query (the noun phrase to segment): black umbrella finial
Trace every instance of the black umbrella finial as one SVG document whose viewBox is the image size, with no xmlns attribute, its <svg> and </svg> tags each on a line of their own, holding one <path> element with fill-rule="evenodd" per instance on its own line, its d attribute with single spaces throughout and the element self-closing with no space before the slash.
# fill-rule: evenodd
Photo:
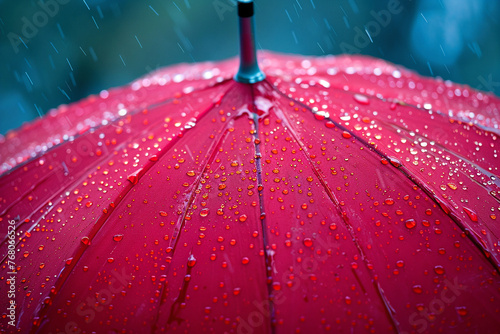
<svg viewBox="0 0 500 334">
<path fill-rule="evenodd" d="M 255 42 L 254 15 L 254 5 L 253 0 L 238 0 L 239 31 L 240 37 L 240 66 L 238 72 L 235 76 L 235 80 L 242 83 L 248 83 L 252 84 L 264 80 L 265 76 L 263 72 L 259 68 L 257 60 Z"/>
</svg>

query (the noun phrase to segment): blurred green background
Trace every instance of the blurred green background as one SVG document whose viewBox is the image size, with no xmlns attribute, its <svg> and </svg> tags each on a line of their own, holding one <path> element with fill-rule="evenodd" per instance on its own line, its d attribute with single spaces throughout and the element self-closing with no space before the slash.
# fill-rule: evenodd
<svg viewBox="0 0 500 334">
<path fill-rule="evenodd" d="M 235 0 L 35 0 L 0 0 L 0 133 L 4 134 L 9 130 L 37 117 L 60 105 L 72 102 L 110 87 L 122 85 L 156 68 L 176 63 L 226 59 L 238 53 L 236 9 Z M 486 0 L 256 0 L 257 39 L 259 48 L 288 53 L 314 55 L 357 53 L 379 57 L 415 70 L 426 76 L 437 76 L 500 95 L 500 1 Z"/>
</svg>

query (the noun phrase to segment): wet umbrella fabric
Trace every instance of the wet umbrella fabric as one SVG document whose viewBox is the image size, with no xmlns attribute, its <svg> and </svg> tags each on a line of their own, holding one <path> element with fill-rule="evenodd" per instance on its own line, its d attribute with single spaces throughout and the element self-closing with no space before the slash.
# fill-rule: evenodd
<svg viewBox="0 0 500 334">
<path fill-rule="evenodd" d="M 17 326 L 23 332 L 193 332 L 280 333 L 322 331 L 345 332 L 417 332 L 494 333 L 500 322 L 499 233 L 498 128 L 500 101 L 496 97 L 463 86 L 423 77 L 380 60 L 358 57 L 307 58 L 264 53 L 260 63 L 268 79 L 252 86 L 233 81 L 237 60 L 167 68 L 122 87 L 55 110 L 50 115 L 6 136 L 0 148 L 4 173 L 0 181 L 2 227 L 14 218 L 17 232 Z M 3 238 L 2 282 L 8 283 L 7 237 Z M 11 330 L 3 321 L 1 330 Z"/>
</svg>

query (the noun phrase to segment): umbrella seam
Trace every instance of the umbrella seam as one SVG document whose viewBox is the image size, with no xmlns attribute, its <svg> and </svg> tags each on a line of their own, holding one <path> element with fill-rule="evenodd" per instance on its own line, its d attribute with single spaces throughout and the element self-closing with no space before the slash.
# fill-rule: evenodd
<svg viewBox="0 0 500 334">
<path fill-rule="evenodd" d="M 225 139 L 229 131 L 230 122 L 226 122 L 220 132 L 220 137 L 216 143 L 208 150 L 208 158 L 202 169 L 200 174 L 194 184 L 193 189 L 196 189 L 199 184 L 206 169 L 217 155 L 217 149 Z M 182 227 L 186 220 L 187 213 L 197 195 L 195 192 L 191 192 L 188 202 L 183 209 L 184 213 L 181 219 L 180 227 L 178 228 L 178 232 L 175 236 L 176 240 L 172 248 L 172 256 L 175 252 L 175 250 L 180 238 Z M 166 301 L 167 296 L 166 293 L 166 283 L 162 287 L 158 309 L 154 322 L 151 328 L 151 334 L 158 328 L 157 324 L 160 319 L 160 308 Z M 203 116 L 208 115 L 210 111 L 219 105 L 215 103 L 203 113 Z M 235 89 L 235 84 L 226 90 L 223 94 L 222 101 L 227 94 L 229 94 L 230 90 Z M 175 305 L 175 301 L 172 305 L 170 315 L 167 324 L 171 323 L 173 308 Z M 168 275 L 171 266 L 169 266 L 166 274 Z"/>
<path fill-rule="evenodd" d="M 361 94 L 369 98 L 378 100 L 390 103 L 394 102 L 406 106 L 408 106 L 420 111 L 424 111 L 428 112 L 429 110 L 407 102 L 399 100 L 396 98 L 381 98 L 377 96 L 365 94 L 360 92 L 347 91 L 338 87 L 332 86 L 328 89 L 330 89 L 352 95 L 353 96 L 356 94 Z M 490 133 L 494 133 L 496 135 L 500 135 L 500 130 L 489 127 L 478 123 L 474 123 L 457 117 L 452 117 L 445 113 L 439 110 L 430 110 L 441 116 L 444 118 L 452 119 L 458 122 L 466 123 L 473 127 L 476 127 L 483 131 Z M 308 77 L 328 79 L 328 76 L 320 75 L 313 76 L 308 76 Z M 273 78 L 276 79 L 280 77 L 276 76 L 269 76 L 269 79 Z M 479 107 L 474 109 L 479 110 Z"/>
<path fill-rule="evenodd" d="M 262 233 L 262 239 L 264 251 L 265 261 L 264 261 L 268 296 L 268 300 L 270 317 L 269 316 L 271 333 L 275 333 L 275 328 L 273 324 L 275 321 L 275 310 L 274 303 L 272 299 L 272 275 L 270 275 L 272 259 L 270 253 L 267 233 L 268 231 L 267 226 L 267 220 L 265 214 L 265 206 L 263 198 L 263 192 L 261 153 L 259 145 L 256 144 L 254 139 L 255 158 L 256 156 L 255 162 L 257 173 L 257 180 L 258 184 L 257 186 L 259 193 L 259 199 L 260 217 Z M 259 135 L 258 116 L 254 112 L 252 119 L 255 129 L 254 138 L 260 141 Z M 252 104 L 254 111 L 258 110 L 255 104 L 255 94 L 254 90 L 255 88 L 252 84 L 251 89 Z M 269 278 L 267 277 L 271 277 L 271 282 L 268 282 Z M 261 189 L 259 185 L 262 185 Z"/>
<path fill-rule="evenodd" d="M 217 149 L 222 143 L 229 133 L 228 128 L 231 122 L 227 122 L 222 129 L 220 136 L 216 144 L 215 144 L 207 151 L 211 154 L 207 154 L 208 158 L 198 178 L 194 184 L 193 189 L 196 189 L 200 183 L 203 175 L 207 168 L 217 155 Z M 174 234 L 172 240 L 175 238 L 175 241 L 171 251 L 173 257 L 175 250 L 180 239 L 182 228 L 184 226 L 189 208 L 191 208 L 194 201 L 197 195 L 194 191 L 192 191 L 189 198 L 188 202 L 185 206 L 183 215 L 181 219 L 180 226 L 174 230 Z M 166 299 L 165 290 L 166 292 L 166 283 L 162 288 L 160 303 L 158 310 L 157 316 L 155 322 L 152 327 L 152 334 L 157 328 L 157 323 L 159 320 L 159 314 L 161 305 L 165 303 L 163 300 Z M 167 324 L 171 324 L 171 315 L 167 323 Z M 168 276 L 170 266 L 166 273 Z"/>
<path fill-rule="evenodd" d="M 88 236 L 91 242 L 109 219 L 118 206 L 130 191 L 134 188 L 135 184 L 131 183 L 124 189 L 120 193 L 117 198 L 120 200 L 115 203 L 114 207 L 110 207 L 107 213 L 103 214 L 97 221 Z M 57 291 L 62 288 L 70 274 L 85 252 L 88 247 L 80 244 L 73 257 L 72 263 L 68 266 L 63 268 L 56 281 L 55 286 L 56 286 L 55 290 Z M 40 321 L 38 325 L 34 325 L 30 331 L 32 333 L 37 333 L 42 327 L 42 321 L 41 317 L 47 313 L 48 308 L 45 303 L 45 307 L 40 304 L 34 312 L 36 319 L 37 315 Z M 149 163 L 150 168 L 144 167 L 143 168 L 142 172 L 138 174 L 138 179 L 140 179 L 151 167 L 155 165 L 168 150 L 164 149 L 158 153 L 158 160 L 155 162 L 151 162 L 146 163 L 146 167 Z M 201 118 L 208 114 L 218 103 L 213 103 L 210 108 L 207 109 L 205 113 L 201 115 Z M 182 138 L 178 136 L 174 140 L 170 141 L 166 146 L 170 146 Z M 231 85 L 226 92 L 235 86 Z M 185 129 L 186 132 L 192 129 Z M 101 223 L 98 222 L 102 219 Z"/>
<path fill-rule="evenodd" d="M 81 181 L 88 177 L 84 172 L 81 177 L 69 184 L 65 187 L 60 189 L 56 194 L 49 199 L 49 203 L 56 198 L 59 197 L 56 202 L 54 202 L 50 210 L 41 215 L 37 221 L 31 225 L 31 226 L 27 231 L 31 231 L 44 217 L 48 213 L 63 199 L 60 195 L 69 189 L 73 189 Z M 10 205 L 6 207 L 4 211 L 0 213 L 0 216 L 5 215 L 14 205 L 22 200 L 37 187 L 48 179 L 52 175 L 61 170 L 61 168 L 53 170 L 42 179 L 39 183 L 35 184 L 27 191 L 21 195 Z M 162 120 L 158 120 L 158 121 L 139 133 L 138 135 L 132 138 L 129 138 L 118 146 L 113 149 L 113 153 L 122 149 L 129 143 L 157 126 L 162 124 Z M 86 169 L 87 171 L 92 169 L 106 161 L 110 156 L 104 156 Z M 25 224 L 25 220 L 31 216 L 27 216 L 26 218 L 20 220 L 15 229 L 18 229 Z M 70 142 L 74 142 L 79 139 L 90 133 L 86 132 L 79 135 Z M 68 143 L 68 140 L 51 148 L 42 154 L 43 155 L 63 144 Z M 38 206 L 36 210 L 31 210 L 34 214 L 48 202 L 45 201 Z M 155 107 L 165 104 L 174 99 L 162 103 L 153 105 Z M 2 246 L 7 240 L 7 235 L 0 243 Z M 136 115 L 141 111 L 137 111 L 130 115 Z M 17 241 L 16 246 L 20 244 L 20 240 Z M 6 254 L 3 260 L 5 260 L 8 254 Z M 33 159 L 39 158 L 38 156 Z M 215 85 L 209 88 L 215 87 Z M 0 176 L 1 179 L 4 176 Z M 122 118 L 128 116 L 123 116 Z M 30 160 L 25 163 L 28 163 Z M 196 92 L 202 91 L 200 90 Z"/>
<path fill-rule="evenodd" d="M 445 147 L 438 143 L 435 143 L 436 146 L 454 156 L 459 160 L 461 160 L 466 163 L 470 165 L 470 167 L 474 168 L 478 170 L 489 177 L 493 176 L 497 176 L 494 174 L 489 172 L 468 159 L 454 152 L 449 150 Z M 472 178 L 467 174 L 461 170 L 457 171 L 466 177 L 474 183 L 478 185 L 481 189 L 485 190 L 495 201 L 500 201 L 493 196 L 492 196 L 490 192 L 478 181 L 476 179 Z M 407 132 L 407 129 L 401 127 L 396 124 L 388 122 L 382 121 L 381 122 L 389 127 L 393 127 L 402 131 Z M 432 150 L 428 150 L 426 153 L 436 159 L 439 158 Z M 481 227 L 488 229 L 496 238 L 496 235 L 487 224 L 481 224 Z M 417 134 L 417 137 L 426 139 L 427 141 L 431 139 L 424 137 Z M 411 140 L 411 137 L 406 136 L 407 139 Z M 451 167 L 449 171 L 452 171 Z M 496 185 L 497 182 L 494 181 Z"/>
<path fill-rule="evenodd" d="M 285 124 L 284 125 L 289 129 L 292 136 L 300 148 L 303 154 L 327 195 L 330 200 L 336 209 L 336 212 L 344 223 L 352 239 L 352 240 L 361 256 L 369 274 L 372 280 L 372 283 L 383 305 L 390 322 L 391 322 L 395 329 L 396 333 L 400 333 L 399 326 L 399 322 L 393 317 L 394 310 L 374 276 L 374 270 L 368 270 L 368 264 L 370 263 L 357 238 L 353 228 L 348 219 L 343 213 L 340 207 L 339 202 L 335 195 L 321 175 L 320 171 L 314 165 L 310 158 L 306 153 L 307 150 L 305 145 L 301 142 L 293 127 L 283 111 L 280 113 L 284 116 L 281 119 L 275 111 L 274 112 L 277 118 L 282 120 Z"/>
<path fill-rule="evenodd" d="M 415 176 L 412 176 L 407 168 L 403 165 L 396 167 L 388 163 L 387 167 L 391 168 L 391 166 L 398 170 L 408 179 L 422 190 L 437 206 L 439 208 L 462 230 L 471 241 L 481 252 L 485 256 L 487 260 L 500 275 L 500 261 L 496 257 L 494 251 L 492 252 L 485 247 L 481 246 L 482 245 L 475 235 L 470 233 L 469 229 L 461 223 L 460 219 L 454 212 L 450 213 L 446 212 L 440 203 L 439 199 L 435 196 L 431 190 L 427 188 L 421 180 Z M 360 137 L 355 133 L 329 117 L 327 119 L 333 123 L 340 129 L 349 133 L 354 139 L 358 141 L 371 151 L 374 152 L 381 157 L 390 161 L 390 157 L 381 151 L 371 145 Z M 287 98 L 299 104 L 314 114 L 314 112 L 311 107 L 300 101 L 289 97 L 278 89 L 277 87 L 266 80 L 280 96 Z"/>
<path fill-rule="evenodd" d="M 220 82 L 217 82 L 213 84 L 202 87 L 189 93 L 183 95 L 179 97 L 169 97 L 143 108 L 138 107 L 126 115 L 117 117 L 107 121 L 110 122 L 115 122 L 137 114 L 141 112 L 145 109 L 157 107 L 161 105 L 167 104 L 170 102 L 188 97 L 193 97 L 190 95 L 197 93 L 203 92 L 212 88 L 214 88 L 220 85 L 228 83 L 232 81 L 232 78 L 228 78 Z M 0 180 L 4 177 L 8 175 L 17 170 L 23 166 L 36 159 L 41 157 L 55 148 L 72 141 L 86 134 L 90 131 L 95 131 L 103 127 L 106 127 L 107 125 L 100 124 L 90 128 L 86 131 L 82 133 L 77 133 L 71 136 L 72 139 L 65 140 L 57 144 L 52 146 L 46 150 L 38 153 L 37 155 L 24 161 L 5 171 L 0 174 Z"/>
</svg>

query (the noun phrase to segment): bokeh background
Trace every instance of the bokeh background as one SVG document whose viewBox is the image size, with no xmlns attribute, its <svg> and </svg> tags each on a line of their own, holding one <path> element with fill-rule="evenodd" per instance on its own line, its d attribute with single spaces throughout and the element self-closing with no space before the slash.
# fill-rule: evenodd
<svg viewBox="0 0 500 334">
<path fill-rule="evenodd" d="M 159 67 L 182 62 L 192 62 L 224 59 L 238 54 L 236 0 L 0 0 L 0 133 L 5 134 L 9 130 L 42 115 L 58 105 L 72 102 L 110 87 L 122 85 Z M 379 57 L 414 70 L 426 76 L 437 76 L 500 95 L 500 1 L 481 0 L 256 0 L 257 47 L 280 52 L 310 55 L 357 53 Z"/>
</svg>

